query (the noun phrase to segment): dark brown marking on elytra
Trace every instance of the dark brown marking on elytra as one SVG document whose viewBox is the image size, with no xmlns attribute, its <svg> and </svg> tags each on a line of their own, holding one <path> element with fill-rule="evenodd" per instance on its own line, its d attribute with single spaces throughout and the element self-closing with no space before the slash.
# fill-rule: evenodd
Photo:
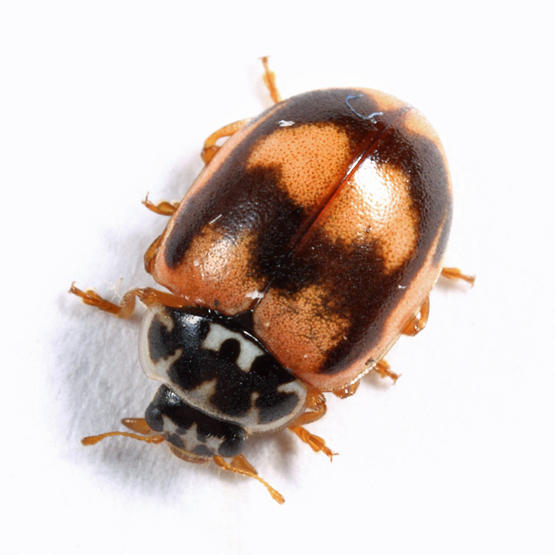
<svg viewBox="0 0 555 555">
<path fill-rule="evenodd" d="M 285 245 L 298 229 L 305 215 L 302 207 L 295 204 L 277 185 L 280 179 L 280 174 L 278 168 L 267 168 L 257 167 L 250 170 L 238 168 L 225 173 L 218 172 L 198 193 L 190 198 L 185 208 L 178 216 L 174 228 L 168 237 L 164 254 L 169 267 L 174 268 L 178 266 L 194 238 L 209 221 L 219 218 L 211 225 L 227 237 L 234 237 L 246 232 L 252 233 L 254 237 L 258 237 L 258 246 L 252 254 L 253 258 L 251 267 L 254 274 L 264 275 L 267 270 L 268 259 L 279 259 L 285 249 Z"/>
<path fill-rule="evenodd" d="M 336 125 L 346 132 L 349 139 L 353 162 L 360 154 L 362 149 L 378 137 L 398 115 L 398 111 L 382 113 L 379 117 L 368 119 L 359 116 L 379 112 L 379 105 L 366 95 L 352 89 L 333 89 L 306 93 L 292 98 L 262 114 L 249 125 L 253 128 L 201 189 L 189 197 L 177 216 L 172 232 L 168 235 L 164 255 L 169 268 L 178 268 L 193 239 L 208 223 L 214 221 L 212 225 L 228 237 L 234 237 L 246 229 L 252 232 L 255 243 L 250 266 L 254 277 L 271 278 L 298 239 L 312 222 L 313 216 L 307 214 L 303 207 L 295 204 L 279 186 L 281 176 L 278 167 L 255 167 L 247 170 L 246 165 L 250 153 L 260 139 L 275 131 L 280 121 L 294 122 L 293 126 L 307 124 Z"/>
<path fill-rule="evenodd" d="M 434 142 L 423 136 L 410 133 L 400 125 L 388 129 L 383 135 L 377 148 L 370 155 L 376 163 L 397 168 L 410 177 L 410 194 L 418 225 L 418 238 L 415 248 L 404 264 L 389 275 L 380 268 L 382 264 L 378 245 L 343 246 L 338 253 L 338 242 L 324 244 L 326 238 L 320 238 L 320 263 L 330 268 L 326 285 L 331 301 L 328 306 L 341 316 L 348 315 L 350 326 L 345 339 L 328 353 L 327 360 L 319 372 L 334 374 L 342 371 L 368 351 L 380 340 L 381 332 L 388 316 L 404 295 L 404 290 L 399 285 L 410 283 L 425 261 L 439 232 L 442 234 L 434 255 L 441 256 L 446 243 L 451 215 L 451 197 L 448 186 L 448 175 L 442 155 Z"/>
<path fill-rule="evenodd" d="M 283 296 L 302 294 L 302 288 L 315 283 L 328 292 L 322 299 L 322 313 L 314 317 L 333 318 L 335 314 L 342 319 L 347 319 L 350 325 L 345 338 L 329 354 L 320 372 L 332 374 L 340 372 L 372 348 L 379 340 L 386 319 L 404 295 L 404 290 L 399 287 L 408 284 L 424 263 L 438 234 L 450 217 L 451 207 L 447 173 L 441 154 L 431 140 L 409 133 L 401 127 L 392 127 L 385 132 L 374 150 L 368 154 L 374 162 L 396 168 L 411 178 L 409 188 L 418 234 L 416 246 L 403 265 L 392 272 L 386 272 L 378 241 L 370 237 L 369 241 L 349 244 L 331 239 L 321 230 L 312 228 L 299 246 L 275 274 L 272 284 Z"/>
<path fill-rule="evenodd" d="M 354 355 L 366 352 L 370 346 L 369 342 L 375 337 L 379 337 L 382 324 L 388 314 L 400 297 L 399 287 L 402 272 L 398 270 L 392 273 L 387 272 L 384 263 L 379 241 L 373 240 L 362 242 L 347 243 L 337 239 L 330 239 L 323 230 L 314 230 L 308 242 L 300 249 L 294 252 L 278 278 L 272 284 L 285 297 L 303 296 L 303 288 L 316 283 L 325 292 L 320 300 L 322 311 L 311 316 L 316 319 L 331 320 L 337 317 L 349 321 L 349 327 L 345 334 L 347 339 L 339 342 L 337 346 L 329 352 L 325 363 L 320 371 L 324 373 L 335 373 L 343 370 Z"/>
<path fill-rule="evenodd" d="M 449 196 L 450 204 L 449 210 L 445 210 L 445 218 L 438 241 L 433 257 L 433 264 L 439 264 L 441 261 L 445 252 L 450 233 L 451 224 L 452 218 L 452 211 L 451 207 L 452 203 L 452 198 L 453 197 Z"/>
<path fill-rule="evenodd" d="M 264 277 L 268 288 L 275 288 L 284 295 L 302 294 L 302 288 L 312 284 L 324 285 L 329 293 L 324 300 L 325 312 L 321 318 L 347 317 L 351 325 L 345 339 L 330 352 L 320 372 L 331 373 L 341 372 L 379 340 L 385 320 L 403 296 L 405 290 L 398 288 L 411 282 L 423 263 L 441 229 L 441 236 L 434 255 L 439 259 L 445 247 L 451 215 L 451 201 L 446 168 L 441 153 L 433 141 L 404 129 L 401 119 L 408 107 L 381 112 L 380 105 L 353 88 L 312 92 L 292 98 L 270 109 L 272 114 L 264 121 L 267 111 L 250 124 L 253 128 L 235 148 L 206 184 L 187 200 L 177 217 L 172 232 L 167 239 L 164 255 L 170 269 L 179 266 L 193 238 L 209 222 L 222 233 L 232 238 L 245 230 L 251 232 L 254 245 L 249 263 L 253 277 Z M 293 202 L 281 188 L 279 166 L 246 168 L 247 159 L 258 140 L 273 132 L 281 119 L 299 126 L 307 123 L 336 125 L 348 133 L 353 163 L 362 155 L 400 170 L 410 177 L 410 193 L 418 229 L 418 240 L 413 253 L 402 266 L 393 272 L 385 272 L 378 241 L 351 245 L 329 240 L 321 233 L 312 253 L 303 259 L 294 247 L 304 235 L 311 232 L 315 217 Z M 318 209 L 318 214 L 324 208 L 325 202 Z"/>
</svg>

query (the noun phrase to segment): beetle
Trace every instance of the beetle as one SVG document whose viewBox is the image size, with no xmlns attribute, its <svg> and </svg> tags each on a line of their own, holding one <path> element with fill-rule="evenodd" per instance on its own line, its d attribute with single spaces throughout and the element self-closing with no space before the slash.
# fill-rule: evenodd
<svg viewBox="0 0 555 555">
<path fill-rule="evenodd" d="M 148 209 L 171 218 L 164 231 L 145 252 L 145 268 L 166 291 L 140 287 L 127 292 L 119 305 L 72 285 L 70 290 L 88 304 L 125 319 L 131 316 L 138 298 L 147 308 L 140 331 L 140 360 L 146 375 L 162 383 L 143 418 L 127 418 L 121 421 L 132 432 L 110 432 L 82 439 L 86 446 L 109 436 L 121 435 L 152 443 L 166 443 L 175 455 L 188 462 L 213 462 L 222 468 L 261 481 L 276 501 L 283 503 L 283 496 L 262 479 L 241 452 L 249 436 L 289 429 L 315 451 L 334 456 L 324 440 L 303 427 L 326 414 L 325 392 L 344 398 L 354 393 L 363 376 L 372 371 L 396 381 L 397 377 L 383 358 L 401 334 L 415 335 L 425 327 L 429 311 L 429 292 L 440 275 L 473 283 L 474 278 L 442 265 L 451 223 L 452 197 L 448 168 L 440 141 L 428 122 L 414 108 L 386 93 L 360 88 L 316 90 L 281 101 L 267 58 L 263 58 L 264 79 L 274 104 L 257 117 L 225 126 L 207 138 L 201 154 L 206 165 L 180 203 L 143 201 Z"/>
</svg>

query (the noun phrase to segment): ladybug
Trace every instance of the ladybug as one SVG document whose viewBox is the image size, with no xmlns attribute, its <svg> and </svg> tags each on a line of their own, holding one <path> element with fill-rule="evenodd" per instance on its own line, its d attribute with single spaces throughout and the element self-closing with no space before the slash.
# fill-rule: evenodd
<svg viewBox="0 0 555 555">
<path fill-rule="evenodd" d="M 205 167 L 180 203 L 143 201 L 150 210 L 171 217 L 162 235 L 154 241 L 145 254 L 145 268 L 166 291 L 138 287 L 126 293 L 118 306 L 91 290 L 83 291 L 72 285 L 71 291 L 88 304 L 125 319 L 131 316 L 138 298 L 146 307 L 140 333 L 140 360 L 146 375 L 162 383 L 143 418 L 127 418 L 121 421 L 132 432 L 110 432 L 82 439 L 84 444 L 91 445 L 108 436 L 121 435 L 152 443 L 165 443 L 175 455 L 188 462 L 213 462 L 222 468 L 261 481 L 279 504 L 284 497 L 263 480 L 241 452 L 249 436 L 289 429 L 314 450 L 334 456 L 324 440 L 303 427 L 326 413 L 325 392 L 345 397 L 354 393 L 363 376 L 372 371 L 397 379 L 383 358 L 401 334 L 416 335 L 427 324 L 430 290 L 440 276 L 474 282 L 455 268 L 442 268 L 452 215 L 452 194 L 447 164 L 439 139 L 423 116 L 410 106 L 383 92 L 359 88 L 316 90 L 281 101 L 267 59 L 263 58 L 265 81 L 274 104 L 258 117 L 229 124 L 207 138 L 202 153 Z"/>
</svg>

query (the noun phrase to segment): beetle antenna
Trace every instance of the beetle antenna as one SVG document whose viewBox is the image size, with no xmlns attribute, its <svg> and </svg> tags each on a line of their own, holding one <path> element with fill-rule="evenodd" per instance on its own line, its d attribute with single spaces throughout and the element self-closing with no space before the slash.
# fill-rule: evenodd
<svg viewBox="0 0 555 555">
<path fill-rule="evenodd" d="M 118 436 L 122 436 L 150 443 L 158 444 L 164 441 L 164 437 L 160 435 L 148 436 L 144 436 L 129 432 L 114 431 L 92 436 L 88 436 L 82 439 L 81 442 L 84 445 L 93 445 L 104 439 L 108 437 Z"/>
</svg>

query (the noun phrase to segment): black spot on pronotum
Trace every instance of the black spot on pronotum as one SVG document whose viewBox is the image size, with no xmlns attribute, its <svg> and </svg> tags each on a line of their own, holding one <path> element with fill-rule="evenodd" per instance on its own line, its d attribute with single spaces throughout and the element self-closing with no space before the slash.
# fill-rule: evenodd
<svg viewBox="0 0 555 555">
<path fill-rule="evenodd" d="M 236 362 L 241 350 L 241 346 L 238 340 L 233 338 L 229 338 L 224 341 L 221 345 L 219 351 L 219 355 L 224 359 L 230 362 Z"/>
</svg>

